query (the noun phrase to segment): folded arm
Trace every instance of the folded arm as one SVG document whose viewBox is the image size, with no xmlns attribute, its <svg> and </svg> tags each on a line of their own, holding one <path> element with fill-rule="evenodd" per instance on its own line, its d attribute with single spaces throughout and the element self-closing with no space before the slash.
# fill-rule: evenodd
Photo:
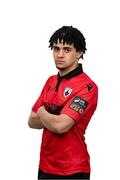
<svg viewBox="0 0 120 180">
<path fill-rule="evenodd" d="M 65 114 L 55 115 L 50 113 L 45 110 L 44 106 L 43 106 L 39 108 L 37 112 L 38 115 L 41 122 L 43 126 L 47 128 L 49 130 L 55 133 L 59 134 L 67 132 L 75 123 L 75 122 L 72 118 Z"/>
<path fill-rule="evenodd" d="M 41 121 L 40 118 L 37 113 L 36 113 L 32 111 L 31 112 L 28 120 L 28 124 L 30 128 L 40 129 L 44 128 L 44 126 Z"/>
</svg>

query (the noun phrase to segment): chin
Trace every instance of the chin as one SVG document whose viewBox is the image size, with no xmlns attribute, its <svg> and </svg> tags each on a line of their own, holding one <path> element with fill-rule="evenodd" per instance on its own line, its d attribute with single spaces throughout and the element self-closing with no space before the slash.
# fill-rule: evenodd
<svg viewBox="0 0 120 180">
<path fill-rule="evenodd" d="M 56 68 L 60 70 L 64 69 L 66 68 L 61 65 L 56 65 Z"/>
</svg>

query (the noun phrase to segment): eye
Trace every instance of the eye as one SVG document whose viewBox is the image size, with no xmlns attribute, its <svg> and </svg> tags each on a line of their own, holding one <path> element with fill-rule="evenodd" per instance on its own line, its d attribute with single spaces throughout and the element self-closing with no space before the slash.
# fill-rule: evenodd
<svg viewBox="0 0 120 180">
<path fill-rule="evenodd" d="M 65 48 L 64 49 L 64 50 L 66 53 L 71 51 L 71 48 L 67 47 Z"/>
<path fill-rule="evenodd" d="M 59 48 L 57 47 L 53 47 L 53 51 L 56 52 L 60 51 L 59 50 Z"/>
</svg>

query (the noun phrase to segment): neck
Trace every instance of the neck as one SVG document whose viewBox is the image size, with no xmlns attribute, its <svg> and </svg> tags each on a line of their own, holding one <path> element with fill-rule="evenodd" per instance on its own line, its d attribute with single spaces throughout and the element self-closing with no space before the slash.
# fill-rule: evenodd
<svg viewBox="0 0 120 180">
<path fill-rule="evenodd" d="M 67 74 L 75 69 L 80 65 L 78 63 L 74 65 L 74 66 L 62 69 L 59 70 L 60 77 L 61 76 L 63 76 Z"/>
</svg>

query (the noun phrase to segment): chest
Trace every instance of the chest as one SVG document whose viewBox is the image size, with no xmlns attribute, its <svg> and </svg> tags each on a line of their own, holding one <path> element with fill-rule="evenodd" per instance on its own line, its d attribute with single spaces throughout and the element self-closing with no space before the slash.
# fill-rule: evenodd
<svg viewBox="0 0 120 180">
<path fill-rule="evenodd" d="M 83 87 L 75 81 L 68 81 L 63 79 L 61 82 L 58 82 L 57 80 L 51 83 L 49 83 L 49 84 L 44 95 L 44 97 L 43 102 L 44 100 L 44 105 L 46 108 L 48 112 L 55 114 L 59 114 L 62 109 L 67 103 L 68 102 L 73 98 L 74 98 L 74 95 L 79 91 L 81 90 L 79 89 Z"/>
<path fill-rule="evenodd" d="M 53 83 L 49 84 L 48 89 L 45 94 L 44 97 L 44 102 L 52 103 L 53 105 L 53 103 L 59 105 L 64 105 L 71 97 L 75 92 L 76 88 L 75 89 L 75 85 L 72 84 L 63 80 L 58 84 L 57 81 Z"/>
</svg>

